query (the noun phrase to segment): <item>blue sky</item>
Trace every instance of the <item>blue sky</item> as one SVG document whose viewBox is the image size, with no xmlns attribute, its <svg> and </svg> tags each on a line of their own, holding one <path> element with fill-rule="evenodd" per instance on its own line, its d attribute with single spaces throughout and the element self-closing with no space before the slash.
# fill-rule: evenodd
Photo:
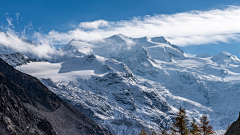
<svg viewBox="0 0 240 135">
<path fill-rule="evenodd" d="M 73 38 L 94 39 L 107 37 L 111 35 L 120 33 L 132 37 L 155 36 L 164 36 L 172 43 L 181 47 L 186 53 L 197 54 L 205 52 L 214 55 L 222 51 L 226 51 L 231 53 L 240 57 L 239 46 L 240 30 L 238 26 L 240 24 L 239 9 L 240 4 L 239 0 L 163 0 L 101 0 L 44 0 L 0 0 L 0 24 L 3 31 L 11 29 L 18 33 L 21 37 L 25 27 L 25 32 L 24 36 L 29 39 L 37 42 L 50 41 L 55 45 L 63 45 L 68 42 Z"/>
</svg>

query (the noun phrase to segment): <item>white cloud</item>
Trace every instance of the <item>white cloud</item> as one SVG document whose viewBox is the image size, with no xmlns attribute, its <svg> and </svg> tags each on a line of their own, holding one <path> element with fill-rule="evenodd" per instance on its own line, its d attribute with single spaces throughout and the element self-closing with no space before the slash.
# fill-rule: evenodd
<svg viewBox="0 0 240 135">
<path fill-rule="evenodd" d="M 20 15 L 20 13 L 16 13 L 15 16 L 16 14 L 16 20 L 18 20 Z"/>
<path fill-rule="evenodd" d="M 167 40 L 168 40 L 175 44 L 179 45 L 177 46 L 195 45 L 199 45 L 211 43 L 216 44 L 219 42 L 223 42 L 228 43 L 232 41 L 240 41 L 240 34 L 234 34 L 229 33 L 230 34 L 217 34 L 201 35 L 184 36 L 168 37 Z"/>
<path fill-rule="evenodd" d="M 8 33 L 0 32 L 0 38 L 1 36 L 0 45 L 2 44 L 8 48 L 10 48 L 16 52 L 27 53 L 31 52 L 31 54 L 33 54 L 40 58 L 50 58 L 53 53 L 56 52 L 55 48 L 50 45 L 51 44 L 45 41 L 42 41 L 41 44 L 33 44 L 26 42 L 25 42 L 20 38 L 16 35 Z"/>
<path fill-rule="evenodd" d="M 109 37 L 114 34 L 122 34 L 131 37 L 136 37 L 151 36 L 149 37 L 163 36 L 167 38 L 171 43 L 181 46 L 192 45 L 197 45 L 210 43 L 225 42 L 229 42 L 233 40 L 239 40 L 240 27 L 239 22 L 240 24 L 240 7 L 236 6 L 229 6 L 228 8 L 220 10 L 221 9 L 216 9 L 208 11 L 193 11 L 173 14 L 171 15 L 165 15 L 163 14 L 151 16 L 147 15 L 143 17 L 135 17 L 130 20 L 124 20 L 113 22 L 102 20 L 98 20 L 91 22 L 83 22 L 79 24 L 79 28 L 65 32 L 60 32 L 53 30 L 46 34 L 42 34 L 43 37 L 51 41 L 55 44 L 64 44 L 68 42 L 73 38 L 76 38 L 84 40 L 89 40 Z"/>
<path fill-rule="evenodd" d="M 14 20 L 12 18 L 6 17 L 6 19 L 8 23 L 9 26 L 13 26 L 12 21 Z"/>
<path fill-rule="evenodd" d="M 97 21 L 89 22 L 83 22 L 79 24 L 79 27 L 85 29 L 98 29 L 102 27 L 106 27 L 109 26 L 109 22 L 104 20 L 95 20 Z"/>
</svg>

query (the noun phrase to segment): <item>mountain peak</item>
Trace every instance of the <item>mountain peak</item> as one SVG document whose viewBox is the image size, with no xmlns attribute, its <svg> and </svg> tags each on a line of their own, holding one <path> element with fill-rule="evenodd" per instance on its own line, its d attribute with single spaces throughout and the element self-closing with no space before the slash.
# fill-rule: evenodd
<svg viewBox="0 0 240 135">
<path fill-rule="evenodd" d="M 216 55 L 218 55 L 231 56 L 233 55 L 227 52 L 224 51 L 222 52 Z"/>
<path fill-rule="evenodd" d="M 227 60 L 240 61 L 240 59 L 238 57 L 227 52 L 224 52 L 224 51 L 212 57 L 211 60 L 215 62 L 225 60 L 226 61 Z"/>
<path fill-rule="evenodd" d="M 153 42 L 162 43 L 170 44 L 170 42 L 169 42 L 162 36 L 158 37 L 155 37 L 151 38 L 152 43 Z"/>
<path fill-rule="evenodd" d="M 128 37 L 122 34 L 116 34 L 112 36 L 126 37 Z"/>
<path fill-rule="evenodd" d="M 128 37 L 124 35 L 120 34 L 115 34 L 117 35 L 114 35 L 105 39 L 110 40 L 114 40 L 118 42 L 124 41 L 124 39 L 128 39 Z"/>
<path fill-rule="evenodd" d="M 77 38 L 73 38 L 69 43 L 73 41 L 78 41 L 85 42 L 85 41 Z"/>
</svg>

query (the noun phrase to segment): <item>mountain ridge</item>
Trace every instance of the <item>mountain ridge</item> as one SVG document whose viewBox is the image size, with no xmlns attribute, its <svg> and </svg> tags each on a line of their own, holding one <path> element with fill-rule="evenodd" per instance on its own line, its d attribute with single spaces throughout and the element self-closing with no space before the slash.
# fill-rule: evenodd
<svg viewBox="0 0 240 135">
<path fill-rule="evenodd" d="M 53 55 L 53 59 L 47 61 L 26 63 L 16 66 L 17 69 L 35 76 L 51 90 L 73 106 L 109 129 L 115 134 L 121 134 L 132 133 L 143 128 L 149 130 L 165 123 L 171 124 L 171 120 L 179 107 L 181 106 L 187 110 L 188 117 L 198 119 L 203 114 L 209 114 L 210 120 L 216 130 L 220 133 L 229 123 L 235 119 L 237 110 L 227 104 L 232 102 L 236 106 L 240 106 L 234 102 L 237 98 L 239 94 L 238 90 L 240 73 L 240 68 L 239 60 L 236 56 L 223 52 L 214 56 L 205 54 L 192 57 L 188 57 L 183 51 L 176 46 L 172 45 L 162 37 L 156 38 L 145 37 L 137 39 L 132 38 L 121 35 L 115 35 L 109 38 L 91 41 L 73 40 L 68 43 L 68 47 L 64 50 L 60 48 L 64 55 Z M 169 110 L 164 111 L 157 107 L 165 104 Z M 224 111 L 224 107 L 228 109 L 228 112 Z M 137 95 L 141 92 L 143 96 Z M 92 98 L 96 99 L 96 101 L 90 100 Z M 126 113 L 120 110 L 126 110 Z M 123 123 L 116 122 L 117 120 Z M 122 117 L 118 116 L 120 113 Z M 136 126 L 133 128 L 126 128 Z"/>
</svg>

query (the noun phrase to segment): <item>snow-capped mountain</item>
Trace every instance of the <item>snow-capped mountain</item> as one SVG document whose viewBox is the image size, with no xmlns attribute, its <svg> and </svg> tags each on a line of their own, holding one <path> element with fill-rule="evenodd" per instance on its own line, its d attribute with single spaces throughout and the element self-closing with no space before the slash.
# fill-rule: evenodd
<svg viewBox="0 0 240 135">
<path fill-rule="evenodd" d="M 235 56 L 226 52 L 222 52 L 214 56 L 207 54 L 200 54 L 193 57 L 187 56 L 181 49 L 167 41 L 164 37 L 154 37 L 132 38 L 121 35 L 114 35 L 108 38 L 100 40 L 88 41 L 73 39 L 50 58 L 44 62 L 30 62 L 16 67 L 17 69 L 34 76 L 38 78 L 51 90 L 79 110 L 110 130 L 115 134 L 130 134 L 137 133 L 142 129 L 150 130 L 151 128 L 156 129 L 160 124 L 171 123 L 171 119 L 176 113 L 177 109 L 181 106 L 187 110 L 187 114 L 190 120 L 194 118 L 198 119 L 201 114 L 208 114 L 214 130 L 226 130 L 227 124 L 234 121 L 238 116 L 238 109 L 240 106 L 237 101 L 240 95 L 239 91 L 240 81 L 240 60 Z"/>
<path fill-rule="evenodd" d="M 108 38 L 101 40 L 97 40 L 86 42 L 85 42 L 81 40 L 76 40 L 74 39 L 70 42 L 64 47 L 63 48 L 64 51 L 67 51 L 76 49 L 84 55 L 91 54 L 94 52 L 94 54 L 109 58 L 122 59 L 123 56 L 125 60 L 130 59 L 127 57 L 131 57 L 135 55 L 132 55 L 137 52 L 142 52 L 147 54 L 142 56 L 143 57 L 149 57 L 147 53 L 152 55 L 150 56 L 154 59 L 160 60 L 168 62 L 173 58 L 181 58 L 183 57 L 183 53 L 181 49 L 180 49 L 176 46 L 172 45 L 162 37 L 158 37 L 152 38 L 148 37 L 140 38 L 130 38 L 120 34 L 118 35 L 114 35 Z"/>
</svg>

